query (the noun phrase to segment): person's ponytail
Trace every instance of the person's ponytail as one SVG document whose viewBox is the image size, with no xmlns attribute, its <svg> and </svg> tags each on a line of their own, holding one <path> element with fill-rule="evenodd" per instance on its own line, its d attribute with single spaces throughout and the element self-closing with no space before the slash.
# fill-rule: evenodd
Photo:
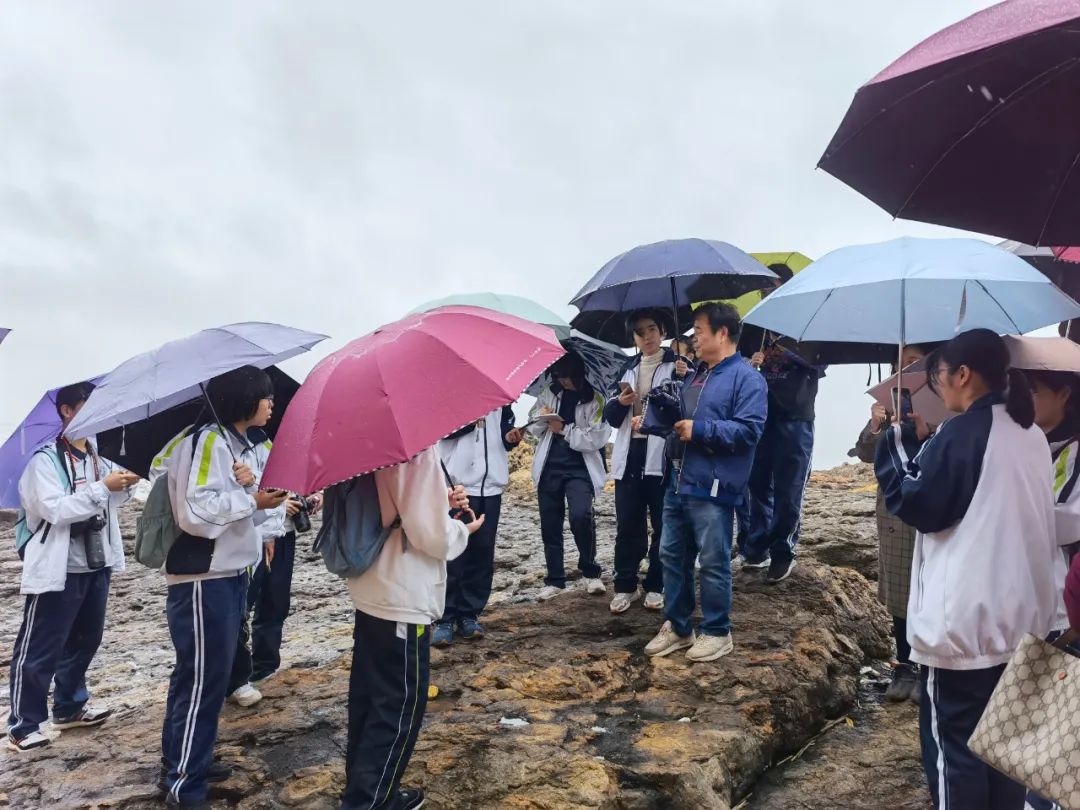
<svg viewBox="0 0 1080 810">
<path fill-rule="evenodd" d="M 1006 394 L 1006 410 L 1015 422 L 1025 429 L 1034 425 L 1035 415 L 1034 403 L 1030 386 L 1026 377 L 1022 371 L 1011 367 L 1008 372 L 1008 384 Z"/>
</svg>

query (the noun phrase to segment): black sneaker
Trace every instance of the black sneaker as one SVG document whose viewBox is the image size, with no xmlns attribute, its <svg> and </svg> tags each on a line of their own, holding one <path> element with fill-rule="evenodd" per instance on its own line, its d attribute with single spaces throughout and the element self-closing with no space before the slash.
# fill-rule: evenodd
<svg viewBox="0 0 1080 810">
<path fill-rule="evenodd" d="M 112 714 L 112 710 L 108 709 L 85 706 L 73 715 L 61 718 L 54 715 L 52 721 L 53 728 L 57 730 L 63 730 L 77 728 L 96 727 L 106 722 Z"/>
<path fill-rule="evenodd" d="M 218 783 L 226 781 L 231 777 L 233 770 L 231 766 L 221 762 L 215 761 L 210 766 L 207 773 L 207 783 Z M 159 777 L 157 785 L 158 789 L 163 793 L 168 793 L 168 787 L 167 779 L 168 773 L 168 766 L 162 763 L 159 770 Z"/>
<path fill-rule="evenodd" d="M 424 792 L 419 789 L 400 789 L 398 795 L 398 800 L 394 810 L 418 810 L 424 806 L 426 801 Z"/>
<path fill-rule="evenodd" d="M 170 808 L 184 808 L 187 810 L 211 810 L 212 806 L 208 800 L 191 800 L 182 798 L 178 800 L 169 794 L 165 801 L 166 806 Z"/>
<path fill-rule="evenodd" d="M 786 561 L 773 558 L 770 562 L 768 572 L 765 580 L 767 584 L 777 584 L 789 577 L 796 564 L 793 557 Z"/>
<path fill-rule="evenodd" d="M 885 699 L 890 702 L 901 702 L 910 699 L 912 690 L 918 688 L 917 676 L 913 666 L 906 663 L 899 663 L 894 670 L 892 679 L 885 692 Z"/>
</svg>

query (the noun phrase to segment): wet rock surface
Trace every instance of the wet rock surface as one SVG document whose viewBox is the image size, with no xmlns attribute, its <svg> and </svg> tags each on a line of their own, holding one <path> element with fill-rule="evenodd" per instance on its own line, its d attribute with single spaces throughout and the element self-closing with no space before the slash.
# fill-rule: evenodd
<svg viewBox="0 0 1080 810">
<path fill-rule="evenodd" d="M 578 581 L 548 604 L 533 601 L 544 572 L 535 503 L 527 498 L 521 471 L 503 512 L 492 610 L 486 616 L 487 639 L 432 651 L 433 683 L 439 686 L 405 782 L 425 787 L 434 808 L 729 808 L 748 798 L 751 807 L 923 807 L 926 794 L 919 780 L 914 706 L 882 707 L 860 695 L 860 668 L 891 653 L 886 617 L 862 571 L 876 574 L 872 477 L 846 470 L 816 475 L 808 494 L 803 556 L 789 582 L 767 588 L 758 572 L 736 572 L 733 614 L 735 652 L 715 663 L 690 665 L 681 654 L 649 661 L 641 650 L 663 620 L 637 602 L 626 615 L 611 616 L 607 598 L 586 595 Z M 217 753 L 235 766 L 234 776 L 222 786 L 218 806 L 335 808 L 341 787 L 352 610 L 343 587 L 308 551 L 311 535 L 299 540 L 292 615 L 286 625 L 283 670 L 262 686 L 264 701 L 249 710 L 227 705 L 222 717 Z M 0 753 L 0 807 L 159 807 L 155 784 L 167 678 L 173 656 L 164 621 L 164 581 L 133 561 L 114 581 L 106 637 L 89 675 L 94 699 L 117 709 L 117 717 L 95 732 L 67 732 L 48 749 L 32 754 Z M 22 610 L 11 530 L 0 525 L 0 714 L 7 714 L 7 667 Z M 607 493 L 597 503 L 599 559 L 609 577 L 613 550 L 613 498 Z M 827 722 L 852 716 L 821 736 L 799 758 L 761 779 L 771 765 L 800 750 Z M 137 506 L 126 510 L 122 525 L 130 543 Z M 576 563 L 567 535 L 567 568 Z"/>
</svg>

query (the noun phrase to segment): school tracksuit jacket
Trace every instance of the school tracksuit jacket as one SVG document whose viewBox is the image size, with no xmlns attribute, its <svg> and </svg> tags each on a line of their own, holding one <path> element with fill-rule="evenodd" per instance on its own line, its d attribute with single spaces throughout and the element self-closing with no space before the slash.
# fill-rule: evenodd
<svg viewBox="0 0 1080 810">
<path fill-rule="evenodd" d="M 463 486 L 470 499 L 470 507 L 477 516 L 485 515 L 485 523 L 470 539 L 466 551 L 448 564 L 448 579 L 445 611 L 441 621 L 448 622 L 478 618 L 487 605 L 493 583 L 496 538 L 504 490 L 509 480 L 508 452 L 514 446 L 505 442 L 504 436 L 514 428 L 514 413 L 509 405 L 486 415 L 481 428 L 472 423 L 439 442 L 439 451 L 453 484 Z"/>
<path fill-rule="evenodd" d="M 1051 458 L 1046 439 L 1036 427 L 1022 428 L 1007 414 L 1001 395 L 990 394 L 973 403 L 966 412 L 945 422 L 919 450 L 912 426 L 891 426 L 877 448 L 876 471 L 888 511 L 917 529 L 907 621 L 912 660 L 922 665 L 924 696 L 919 712 L 924 768 L 937 806 L 990 807 L 993 800 L 1023 804 L 1024 789 L 979 761 L 967 750 L 967 742 L 1007 662 L 1026 633 L 1042 637 L 1064 626 L 1063 600 L 1064 558 L 1058 546 L 1051 475 Z"/>
<path fill-rule="evenodd" d="M 389 526 L 398 515 L 402 524 L 390 534 L 376 562 L 360 576 L 345 580 L 355 608 L 354 645 L 349 693 L 349 724 L 346 757 L 347 782 L 341 807 L 379 810 L 395 806 L 402 773 L 408 765 L 425 713 L 429 680 L 430 624 L 442 617 L 446 594 L 447 562 L 461 555 L 470 540 L 465 524 L 449 517 L 447 486 L 437 446 L 429 448 L 406 463 L 374 472 L 383 524 Z"/>
<path fill-rule="evenodd" d="M 256 446 L 232 430 L 209 425 L 177 443 L 166 463 L 171 501 L 179 527 L 187 534 L 176 541 L 166 560 L 165 571 L 168 588 L 166 615 L 177 658 L 170 681 L 162 739 L 162 756 L 166 767 L 169 792 L 173 798 L 201 802 L 207 795 L 206 773 L 212 762 L 219 714 L 224 702 L 243 617 L 246 612 L 247 568 L 261 559 L 263 539 L 257 527 L 271 516 L 256 508 L 254 494 L 258 485 L 242 488 L 233 476 L 233 457 L 255 470 L 261 469 Z"/>
<path fill-rule="evenodd" d="M 8 732 L 18 740 L 36 731 L 48 717 L 47 701 L 50 683 L 55 679 L 53 716 L 68 717 L 78 713 L 89 699 L 84 676 L 99 646 L 103 632 L 111 573 L 126 569 L 117 509 L 131 497 L 126 491 L 110 493 L 102 481 L 114 469 L 110 461 L 97 456 L 97 473 L 94 464 L 96 449 L 88 442 L 91 453 L 81 458 L 77 451 L 57 457 L 58 445 L 54 441 L 33 454 L 19 481 L 20 498 L 28 526 L 36 531 L 25 547 L 20 592 L 25 595 L 23 619 L 12 653 L 10 684 L 11 709 L 7 722 Z M 93 571 L 87 567 L 85 552 L 80 542 L 71 542 L 71 525 L 97 515 L 107 518 L 106 567 Z M 61 478 L 55 462 L 61 459 L 68 476 Z"/>
</svg>

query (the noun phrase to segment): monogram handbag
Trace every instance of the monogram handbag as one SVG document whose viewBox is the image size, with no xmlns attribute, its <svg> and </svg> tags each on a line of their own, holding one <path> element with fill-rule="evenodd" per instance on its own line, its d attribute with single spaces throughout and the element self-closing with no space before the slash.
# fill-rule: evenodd
<svg viewBox="0 0 1080 810">
<path fill-rule="evenodd" d="M 971 751 L 986 763 L 1067 810 L 1080 810 L 1080 659 L 1030 634 L 1023 641 L 1006 667 L 968 744 Z"/>
</svg>

